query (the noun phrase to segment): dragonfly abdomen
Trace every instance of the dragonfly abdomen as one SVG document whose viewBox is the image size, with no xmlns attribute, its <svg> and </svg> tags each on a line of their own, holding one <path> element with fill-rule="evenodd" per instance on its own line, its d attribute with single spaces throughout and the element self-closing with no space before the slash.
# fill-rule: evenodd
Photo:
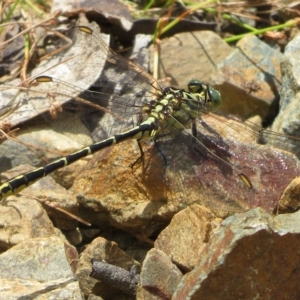
<svg viewBox="0 0 300 300">
<path fill-rule="evenodd" d="M 0 186 L 0 200 L 17 193 L 36 182 L 36 181 L 61 168 L 71 164 L 80 159 L 106 148 L 116 144 L 120 143 L 129 139 L 135 139 L 137 140 L 148 139 L 156 135 L 158 129 L 155 123 L 155 119 L 153 117 L 149 117 L 148 119 L 141 124 L 123 133 L 115 135 L 109 138 L 99 142 L 91 145 L 85 148 L 57 160 L 42 167 L 36 169 L 32 171 L 26 173 L 22 175 L 19 175 Z"/>
</svg>

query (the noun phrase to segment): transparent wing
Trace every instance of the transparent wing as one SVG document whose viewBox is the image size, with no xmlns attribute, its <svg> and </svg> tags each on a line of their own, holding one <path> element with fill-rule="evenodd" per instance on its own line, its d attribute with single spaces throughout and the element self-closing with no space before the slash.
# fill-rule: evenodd
<svg viewBox="0 0 300 300">
<path fill-rule="evenodd" d="M 88 27 L 80 26 L 70 30 L 69 35 L 73 41 L 73 55 L 69 54 L 59 61 L 59 65 L 66 69 L 73 75 L 66 80 L 51 76 L 58 73 L 52 69 L 45 72 L 31 81 L 27 93 L 27 99 L 38 112 L 49 112 L 47 119 L 49 121 L 56 119 L 60 113 L 66 110 L 66 103 L 68 103 L 68 109 L 72 108 L 73 111 L 80 112 L 95 141 L 100 140 L 109 136 L 129 129 L 136 125 L 141 119 L 141 107 L 152 100 L 156 99 L 157 92 L 159 94 L 158 84 L 153 77 L 142 68 L 125 58 L 120 56 L 110 49 L 106 43 Z M 98 73 L 97 67 L 105 64 L 105 68 L 100 77 L 95 81 L 93 81 L 93 89 L 87 89 L 88 83 L 92 78 L 96 78 Z M 104 115 L 103 112 L 110 112 Z M 72 103 L 69 102 L 72 98 Z"/>
<path fill-rule="evenodd" d="M 148 72 L 138 65 L 123 57 L 117 54 L 96 34 L 88 27 L 81 26 L 73 30 L 76 30 L 81 38 L 80 40 L 85 44 L 90 45 L 93 50 L 90 55 L 95 56 L 94 60 L 97 61 L 101 59 L 99 53 L 105 53 L 107 59 L 106 66 L 106 74 L 95 83 L 94 86 L 98 86 L 106 89 L 109 93 L 120 94 L 124 92 L 124 90 L 131 89 L 137 86 L 141 90 L 146 90 L 151 91 L 151 89 L 160 87 L 157 82 Z M 83 49 L 85 46 L 77 42 L 76 47 Z M 96 62 L 92 61 L 91 69 L 95 68 Z"/>
<path fill-rule="evenodd" d="M 211 126 L 215 127 L 216 131 L 220 133 L 223 136 L 228 136 L 233 139 L 254 143 L 271 145 L 276 148 L 284 150 L 295 154 L 299 159 L 300 155 L 300 137 L 296 136 L 288 135 L 276 132 L 263 127 L 259 124 L 255 123 L 250 120 L 244 122 L 235 118 L 230 118 L 210 113 L 203 116 L 203 119 L 207 121 Z"/>
</svg>

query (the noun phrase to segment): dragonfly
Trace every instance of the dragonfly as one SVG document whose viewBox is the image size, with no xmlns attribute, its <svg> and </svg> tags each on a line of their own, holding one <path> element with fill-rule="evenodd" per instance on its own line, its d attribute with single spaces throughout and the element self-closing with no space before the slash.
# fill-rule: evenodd
<svg viewBox="0 0 300 300">
<path fill-rule="evenodd" d="M 84 157 L 104 149 L 124 142 L 128 140 L 136 140 L 140 142 L 151 140 L 158 141 L 162 140 L 160 153 L 165 164 L 169 164 L 166 157 L 170 154 L 176 162 L 175 155 L 170 148 L 174 148 L 177 139 L 172 136 L 180 136 L 180 141 L 176 144 L 184 143 L 187 151 L 192 150 L 197 160 L 200 154 L 210 161 L 208 168 L 210 173 L 213 163 L 216 167 L 216 172 L 231 173 L 250 196 L 252 202 L 256 201 L 257 187 L 253 188 L 253 184 L 247 172 L 243 172 L 228 157 L 242 161 L 240 156 L 234 154 L 235 149 L 227 144 L 213 126 L 207 123 L 207 117 L 221 106 L 221 95 L 216 89 L 197 80 L 191 80 L 185 90 L 172 87 L 163 87 L 144 69 L 114 52 L 105 42 L 88 27 L 80 26 L 72 30 L 78 35 L 74 39 L 79 39 L 79 48 L 85 43 L 89 45 L 92 50 L 90 64 L 94 64 L 105 58 L 107 71 L 96 84 L 98 90 L 85 90 L 48 75 L 39 75 L 31 81 L 26 94 L 27 101 L 31 103 L 34 108 L 42 107 L 50 112 L 49 120 L 54 119 L 64 110 L 63 106 L 72 98 L 72 103 L 78 111 L 90 110 L 93 114 L 97 111 L 97 119 L 100 111 L 102 118 L 99 125 L 93 129 L 93 137 L 96 142 L 82 149 L 29 172 L 17 176 L 0 185 L 0 199 L 16 194 L 52 172 L 71 164 Z M 100 47 L 104 57 L 100 58 L 92 52 Z M 178 159 L 191 156 L 180 149 Z M 74 60 L 65 62 L 74 73 Z M 235 130 L 240 131 L 241 127 L 239 122 L 230 126 Z M 279 164 L 284 170 L 286 166 L 279 157 Z M 225 125 L 225 121 L 213 116 L 212 120 L 217 120 Z M 248 126 L 254 132 L 259 133 L 254 126 Z M 244 167 L 253 164 L 253 160 L 241 166 Z M 233 186 L 232 179 L 228 179 L 228 184 Z M 171 136 L 171 140 L 165 142 L 166 137 Z M 199 175 L 201 181 L 205 180 L 203 175 Z M 85 75 L 79 73 L 83 81 Z M 190 185 L 186 180 L 185 188 Z M 109 79 L 114 79 L 112 84 Z"/>
</svg>

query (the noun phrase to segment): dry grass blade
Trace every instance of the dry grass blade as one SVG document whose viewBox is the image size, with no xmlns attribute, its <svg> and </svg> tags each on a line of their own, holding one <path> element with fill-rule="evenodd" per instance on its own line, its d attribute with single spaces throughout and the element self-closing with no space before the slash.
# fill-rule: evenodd
<svg viewBox="0 0 300 300">
<path fill-rule="evenodd" d="M 50 207 L 67 215 L 71 218 L 76 220 L 81 223 L 87 226 L 91 226 L 91 223 L 88 222 L 73 214 L 59 207 L 55 204 L 51 203 L 45 199 L 46 200 L 42 200 L 39 198 L 35 197 L 31 197 L 31 199 L 34 199 L 41 203 Z M 22 196 L 26 197 L 30 197 L 27 195 L 22 195 Z"/>
</svg>

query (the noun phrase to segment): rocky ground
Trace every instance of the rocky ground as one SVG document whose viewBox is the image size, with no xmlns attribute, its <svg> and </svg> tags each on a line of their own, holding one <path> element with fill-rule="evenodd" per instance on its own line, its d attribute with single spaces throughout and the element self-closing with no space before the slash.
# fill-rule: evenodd
<svg viewBox="0 0 300 300">
<path fill-rule="evenodd" d="M 99 152 L 91 158 L 79 161 L 39 181 L 15 196 L 2 200 L 0 207 L 0 299 L 120 299 L 298 299 L 299 292 L 300 231 L 299 205 L 299 138 L 299 48 L 300 35 L 295 33 L 282 52 L 276 43 L 249 34 L 230 47 L 215 31 L 179 32 L 161 41 L 158 74 L 164 84 L 183 87 L 193 78 L 209 84 L 221 92 L 223 103 L 218 115 L 203 115 L 203 119 L 221 135 L 229 146 L 229 160 L 235 167 L 229 170 L 211 159 L 191 153 L 190 148 L 178 137 L 162 139 L 155 148 L 152 143 L 143 143 L 144 158 L 140 159 L 140 149 L 136 141 L 132 140 Z M 25 95 L 29 90 L 19 97 L 22 104 L 4 120 L 19 128 L 17 139 L 8 139 L 0 144 L 0 168 L 3 181 L 57 158 L 82 148 L 82 144 L 91 144 L 94 137 L 79 120 L 66 114 L 56 122 L 49 123 L 37 116 L 37 110 L 28 108 Z M 87 48 L 74 44 L 80 52 L 79 59 L 68 62 L 72 72 L 62 69 L 55 59 L 67 53 L 57 54 L 41 64 L 34 74 L 46 74 L 50 66 L 62 80 L 79 89 L 87 89 L 101 73 L 108 74 L 102 67 L 99 56 Z M 146 47 L 149 36 L 138 36 L 131 58 L 147 68 L 150 56 L 150 72 L 155 68 L 152 58 L 155 49 Z M 286 136 L 274 134 L 268 130 L 262 131 L 258 119 L 268 119 L 277 114 L 271 129 Z M 128 25 L 123 19 L 108 15 L 101 16 L 125 30 Z M 248 190 L 240 180 L 236 170 L 246 175 L 254 186 Z M 88 59 L 82 55 L 92 53 L 97 62 L 80 64 Z M 228 112 L 244 120 L 254 116 L 259 116 L 243 123 L 237 118 L 228 119 Z M 96 32 L 98 25 L 86 20 L 87 11 L 83 21 Z M 11 99 L 7 89 L 1 92 L 2 99 Z M 74 76 L 73 65 L 77 64 L 78 76 Z M 266 145 L 257 144 L 258 139 L 263 139 Z M 84 78 L 79 84 L 75 81 L 77 77 Z M 74 218 L 70 214 L 77 216 L 83 220 Z M 76 54 L 68 54 L 73 59 Z"/>
</svg>

